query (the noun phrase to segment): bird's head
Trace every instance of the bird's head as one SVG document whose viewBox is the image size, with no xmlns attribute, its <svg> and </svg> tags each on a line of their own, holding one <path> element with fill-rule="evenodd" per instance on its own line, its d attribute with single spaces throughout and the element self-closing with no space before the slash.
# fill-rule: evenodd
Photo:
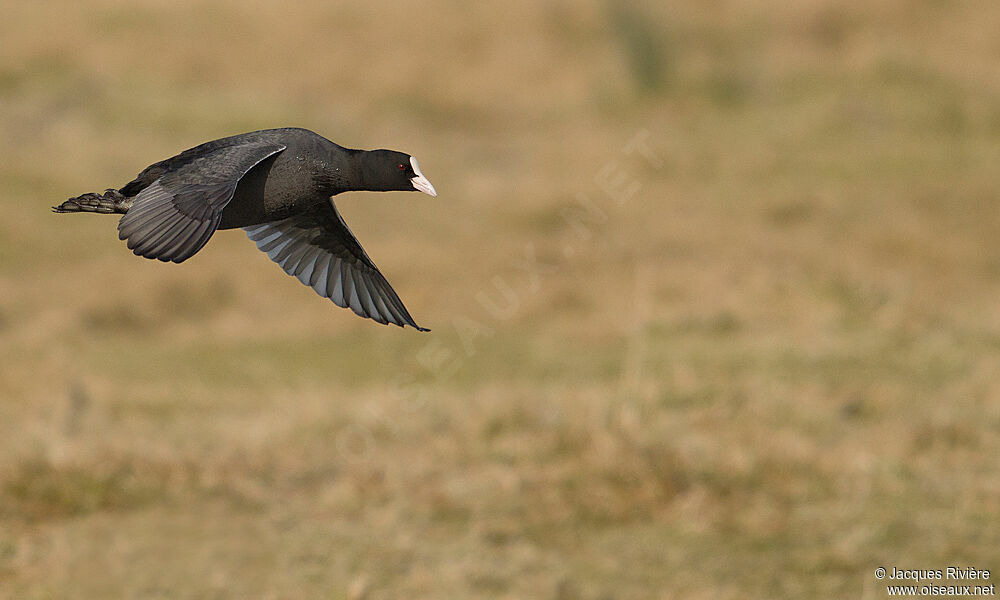
<svg viewBox="0 0 1000 600">
<path fill-rule="evenodd" d="M 372 191 L 419 191 L 434 196 L 438 195 L 435 188 L 422 173 L 415 157 L 396 151 L 380 149 L 367 152 L 364 156 L 362 165 L 365 188 Z"/>
</svg>

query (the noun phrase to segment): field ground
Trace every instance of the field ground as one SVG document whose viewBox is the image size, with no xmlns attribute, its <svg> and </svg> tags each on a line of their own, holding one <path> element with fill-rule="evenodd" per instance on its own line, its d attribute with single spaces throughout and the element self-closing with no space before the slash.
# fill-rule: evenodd
<svg viewBox="0 0 1000 600">
<path fill-rule="evenodd" d="M 326 3 L 120 2 L 21 2 L 4 8 L 0 53 L 0 356 L 0 598 L 533 598 L 573 600 L 886 597 L 873 569 L 969 566 L 1000 572 L 1000 209 L 1000 6 L 993 1 L 761 2 L 641 2 L 370 3 L 337 9 Z M 221 232 L 193 260 L 178 266 L 135 258 L 117 239 L 113 217 L 50 214 L 48 207 L 72 195 L 122 185 L 148 164 L 208 139 L 282 124 L 307 126 L 346 146 L 399 148 L 415 155 L 440 194 L 350 194 L 337 199 L 347 221 L 429 334 L 378 326 L 334 307 L 282 273 L 239 232 Z"/>
</svg>

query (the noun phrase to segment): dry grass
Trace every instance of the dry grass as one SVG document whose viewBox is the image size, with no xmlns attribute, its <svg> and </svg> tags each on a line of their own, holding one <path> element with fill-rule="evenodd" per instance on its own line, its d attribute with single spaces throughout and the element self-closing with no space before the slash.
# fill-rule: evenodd
<svg viewBox="0 0 1000 600">
<path fill-rule="evenodd" d="M 494 7 L 443 2 L 332 7 L 328 3 L 46 2 L 6 6 L 0 30 L 0 138 L 7 149 L 0 170 L 0 575 L 0 598 L 549 598 L 553 599 L 885 597 L 871 574 L 877 565 L 923 568 L 965 565 L 996 570 L 1000 502 L 1000 244 L 995 167 L 1000 159 L 1000 9 L 992 2 L 947 3 L 895 0 L 854 6 L 836 2 L 511 2 Z M 47 207 L 71 195 L 124 183 L 145 165 L 209 138 L 280 124 L 308 126 L 347 146 L 396 148 L 416 154 L 441 196 L 355 194 L 339 202 L 350 224 L 430 335 L 379 327 L 333 307 L 282 274 L 238 232 L 222 232 L 192 261 L 178 267 L 137 259 L 116 241 L 113 218 L 51 215 Z"/>
</svg>

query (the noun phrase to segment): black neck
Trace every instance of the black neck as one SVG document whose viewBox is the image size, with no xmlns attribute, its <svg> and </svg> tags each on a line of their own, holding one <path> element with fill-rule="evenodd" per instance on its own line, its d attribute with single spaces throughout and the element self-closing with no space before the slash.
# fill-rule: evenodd
<svg viewBox="0 0 1000 600">
<path fill-rule="evenodd" d="M 330 196 L 349 191 L 358 191 L 365 190 L 363 170 L 360 165 L 358 158 L 366 151 L 351 149 L 344 149 L 347 153 L 341 153 L 332 158 L 330 162 L 324 165 L 324 169 L 316 178 L 317 182 L 324 190 L 328 190 Z"/>
</svg>

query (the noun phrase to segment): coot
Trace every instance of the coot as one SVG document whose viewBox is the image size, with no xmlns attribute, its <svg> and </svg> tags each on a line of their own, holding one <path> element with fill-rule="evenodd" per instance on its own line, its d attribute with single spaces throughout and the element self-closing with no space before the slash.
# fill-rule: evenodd
<svg viewBox="0 0 1000 600">
<path fill-rule="evenodd" d="M 145 168 L 135 179 L 119 189 L 109 189 L 103 194 L 90 193 L 69 199 L 53 209 L 57 213 L 86 212 L 123 215 L 118 223 L 119 237 L 139 256 L 180 263 L 197 253 L 218 229 L 243 228 L 252 241 L 286 272 L 336 304 L 383 324 L 408 325 L 421 331 L 391 286 L 358 242 L 336 208 L 332 196 L 346 191 L 420 191 L 436 197 L 435 189 L 412 156 L 391 150 L 364 151 L 344 148 L 311 131 L 299 128 L 281 128 L 250 132 L 207 142 Z"/>
</svg>

